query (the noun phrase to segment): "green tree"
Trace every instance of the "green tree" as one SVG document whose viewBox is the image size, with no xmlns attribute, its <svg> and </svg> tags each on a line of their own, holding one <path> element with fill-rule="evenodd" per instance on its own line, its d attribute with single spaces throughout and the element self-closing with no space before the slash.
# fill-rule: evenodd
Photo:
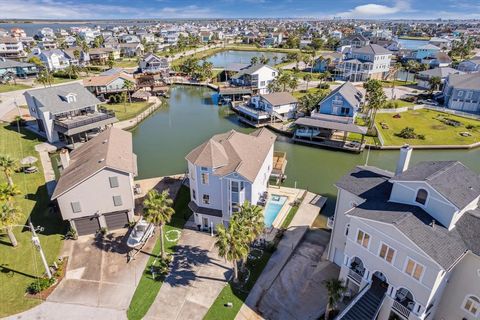
<svg viewBox="0 0 480 320">
<path fill-rule="evenodd" d="M 76 79 L 78 76 L 79 72 L 79 68 L 75 65 L 70 64 L 65 70 L 65 71 L 69 77 L 69 79 Z"/>
<path fill-rule="evenodd" d="M 9 186 L 13 187 L 14 185 L 12 177 L 13 173 L 19 168 L 17 161 L 9 156 L 10 155 L 0 155 L 0 168 L 3 172 L 7 181 Z"/>
<path fill-rule="evenodd" d="M 263 55 L 259 58 L 259 62 L 262 64 L 268 64 L 270 60 L 269 58 L 264 55 Z"/>
<path fill-rule="evenodd" d="M 292 76 L 291 78 L 290 76 L 290 79 L 288 83 L 288 87 L 292 90 L 292 92 L 296 90 L 299 84 L 298 78 L 296 76 Z"/>
<path fill-rule="evenodd" d="M 308 87 L 309 83 L 312 79 L 312 75 L 310 74 L 305 74 L 303 78 L 303 79 L 306 83 L 306 91 L 308 91 Z"/>
<path fill-rule="evenodd" d="M 386 102 L 386 96 L 383 90 L 382 83 L 378 80 L 374 79 L 370 79 L 362 85 L 366 91 L 367 108 L 369 117 L 369 128 L 371 129 L 374 125 L 375 118 L 377 113 L 378 109 L 382 108 Z"/>
<path fill-rule="evenodd" d="M 283 91 L 286 91 L 287 86 L 288 86 L 291 80 L 291 75 L 285 72 L 280 72 L 277 79 L 276 80 L 279 86 L 283 88 Z"/>
<path fill-rule="evenodd" d="M 253 56 L 250 61 L 251 65 L 254 65 L 258 64 L 259 60 L 260 59 L 256 56 Z"/>
<path fill-rule="evenodd" d="M 128 94 L 128 99 L 130 104 L 132 102 L 131 99 L 131 91 L 133 91 L 135 87 L 135 85 L 132 81 L 126 80 L 125 81 L 122 88 L 126 90 Z"/>
<path fill-rule="evenodd" d="M 429 87 L 430 85 L 429 92 L 432 94 L 434 91 L 439 89 L 441 84 L 441 78 L 437 76 L 436 76 L 429 78 Z"/>
<path fill-rule="evenodd" d="M 3 202 L 12 202 L 15 196 L 19 195 L 21 193 L 19 189 L 15 185 L 11 185 L 7 183 L 0 185 L 0 201 Z"/>
<path fill-rule="evenodd" d="M 273 56 L 272 60 L 273 60 L 275 66 L 277 64 L 278 60 L 278 56 L 274 55 L 276 56 Z"/>
<path fill-rule="evenodd" d="M 46 69 L 39 71 L 37 78 L 37 81 L 42 84 L 43 84 L 45 88 L 47 85 L 51 86 L 53 82 L 54 78 L 52 74 Z"/>
<path fill-rule="evenodd" d="M 35 64 L 37 68 L 39 68 L 43 67 L 43 63 L 41 59 L 37 56 L 33 56 L 29 58 L 27 62 L 30 63 L 31 63 Z"/>
<path fill-rule="evenodd" d="M 346 288 L 341 280 L 335 278 L 323 281 L 324 286 L 327 290 L 328 297 L 328 301 L 325 314 L 325 319 L 329 319 L 330 311 L 335 311 L 337 306 L 337 304 L 340 300 L 342 296 L 342 295 L 346 290 Z"/>
<path fill-rule="evenodd" d="M 417 61 L 413 60 L 408 60 L 405 66 L 405 70 L 408 72 L 405 78 L 405 82 L 409 81 L 408 80 L 408 73 L 417 71 L 420 67 L 420 65 Z"/>
<path fill-rule="evenodd" d="M 13 247 L 17 247 L 18 243 L 15 236 L 13 232 L 13 226 L 19 223 L 22 216 L 19 209 L 11 203 L 5 202 L 0 205 L 0 229 L 7 229 L 7 234 L 11 243 Z"/>
<path fill-rule="evenodd" d="M 143 210 L 145 219 L 149 222 L 159 227 L 160 231 L 161 255 L 163 259 L 165 259 L 164 236 L 164 232 L 163 227 L 166 223 L 170 222 L 172 217 L 175 212 L 172 207 L 173 201 L 169 196 L 168 190 L 165 190 L 161 193 L 154 189 L 152 189 L 147 193 L 146 198 L 143 203 Z"/>
</svg>

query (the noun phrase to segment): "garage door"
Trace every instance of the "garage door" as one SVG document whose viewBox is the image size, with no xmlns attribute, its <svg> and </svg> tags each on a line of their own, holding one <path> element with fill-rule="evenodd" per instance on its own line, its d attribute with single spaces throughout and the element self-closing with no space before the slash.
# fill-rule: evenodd
<svg viewBox="0 0 480 320">
<path fill-rule="evenodd" d="M 100 228 L 98 220 L 98 218 L 94 217 L 90 217 L 86 218 L 78 219 L 74 220 L 75 226 L 77 230 L 77 234 L 80 236 L 83 235 L 87 235 L 96 233 Z"/>
<path fill-rule="evenodd" d="M 126 212 L 120 212 L 122 213 L 117 213 L 106 215 L 105 216 L 106 223 L 107 227 L 109 230 L 113 230 L 123 228 L 128 226 L 128 217 Z"/>
</svg>

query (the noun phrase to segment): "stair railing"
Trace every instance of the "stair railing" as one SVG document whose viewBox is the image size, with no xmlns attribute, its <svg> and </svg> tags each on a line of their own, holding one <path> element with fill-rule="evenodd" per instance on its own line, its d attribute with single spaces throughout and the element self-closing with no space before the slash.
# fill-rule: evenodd
<svg viewBox="0 0 480 320">
<path fill-rule="evenodd" d="M 368 290 L 371 286 L 371 283 L 370 283 L 364 287 L 355 297 L 349 304 L 334 320 L 339 320 L 343 318 L 348 312 L 360 299 Z"/>
</svg>

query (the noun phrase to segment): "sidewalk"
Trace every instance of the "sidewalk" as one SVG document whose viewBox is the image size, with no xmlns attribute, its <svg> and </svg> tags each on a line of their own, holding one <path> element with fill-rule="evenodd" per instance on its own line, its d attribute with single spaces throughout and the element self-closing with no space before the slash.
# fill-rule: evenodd
<svg viewBox="0 0 480 320">
<path fill-rule="evenodd" d="M 258 303 L 269 289 L 282 270 L 292 254 L 318 215 L 327 198 L 316 195 L 308 191 L 305 197 L 290 225 L 277 247 L 277 249 L 269 260 L 267 265 L 254 286 L 240 310 L 235 319 L 240 320 L 263 319 L 255 310 Z"/>
<path fill-rule="evenodd" d="M 120 129 L 126 130 L 132 128 L 136 126 L 161 106 L 162 102 L 159 98 L 155 97 L 150 98 L 155 100 L 154 104 L 134 118 L 114 123 L 113 126 Z"/>
<path fill-rule="evenodd" d="M 35 149 L 39 154 L 44 174 L 47 190 L 49 197 L 52 195 L 56 185 L 55 175 L 50 157 L 48 152 L 55 152 L 58 148 L 48 143 L 42 143 L 35 146 Z"/>
</svg>

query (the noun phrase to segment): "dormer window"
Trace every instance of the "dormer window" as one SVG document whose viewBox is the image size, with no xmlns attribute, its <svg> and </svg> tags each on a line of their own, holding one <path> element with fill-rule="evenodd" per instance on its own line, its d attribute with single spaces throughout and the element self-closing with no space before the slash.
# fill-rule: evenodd
<svg viewBox="0 0 480 320">
<path fill-rule="evenodd" d="M 415 201 L 420 204 L 425 205 L 428 196 L 428 192 L 424 189 L 420 189 L 417 191 L 417 195 Z"/>
<path fill-rule="evenodd" d="M 76 94 L 72 93 L 69 94 L 65 96 L 66 100 L 68 103 L 75 102 L 76 100 Z"/>
</svg>

